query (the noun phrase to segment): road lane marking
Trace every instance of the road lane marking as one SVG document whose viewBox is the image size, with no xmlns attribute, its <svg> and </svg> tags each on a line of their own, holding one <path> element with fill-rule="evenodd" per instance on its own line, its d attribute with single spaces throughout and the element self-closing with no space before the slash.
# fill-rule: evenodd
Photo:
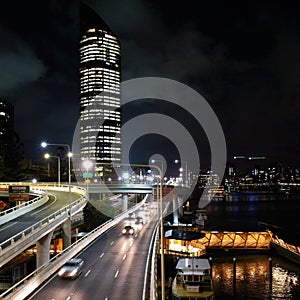
<svg viewBox="0 0 300 300">
<path fill-rule="evenodd" d="M 32 216 L 39 213 L 44 210 L 51 206 L 52 205 L 56 202 L 57 198 L 56 196 L 51 194 L 51 196 L 53 196 L 55 200 L 54 201 L 43 208 L 39 210 L 36 212 L 29 214 Z"/>
<path fill-rule="evenodd" d="M 114 277 L 117 278 L 119 274 L 119 270 L 120 272 L 119 268 L 116 272 Z"/>
<path fill-rule="evenodd" d="M 131 241 L 129 246 L 131 247 L 133 245 L 133 241 Z"/>
<path fill-rule="evenodd" d="M 14 222 L 6 226 L 1 229 L 0 230 L 1 231 L 2 231 L 18 223 L 19 222 Z"/>
<path fill-rule="evenodd" d="M 122 259 L 124 262 L 125 258 L 126 260 L 127 254 L 124 254 Z"/>
<path fill-rule="evenodd" d="M 66 299 L 66 300 L 70 300 L 71 298 L 74 294 L 72 292 Z"/>
<path fill-rule="evenodd" d="M 103 257 L 105 253 L 103 252 L 100 256 L 101 259 Z"/>
<path fill-rule="evenodd" d="M 90 268 L 84 276 L 85 277 L 87 277 L 91 271 Z"/>
<path fill-rule="evenodd" d="M 114 241 L 113 241 L 109 244 L 112 245 L 114 244 Z"/>
</svg>

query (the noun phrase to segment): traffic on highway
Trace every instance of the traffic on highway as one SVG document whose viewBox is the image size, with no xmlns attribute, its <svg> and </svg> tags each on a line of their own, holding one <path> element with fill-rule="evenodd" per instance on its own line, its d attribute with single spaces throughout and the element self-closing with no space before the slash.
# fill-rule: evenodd
<svg viewBox="0 0 300 300">
<path fill-rule="evenodd" d="M 108 300 L 113 299 L 142 299 L 144 287 L 145 272 L 148 254 L 151 240 L 157 220 L 153 216 L 157 214 L 156 207 L 156 203 L 152 203 L 131 214 L 118 224 L 107 231 L 98 238 L 75 258 L 83 263 L 79 274 L 73 278 L 64 278 L 63 273 L 61 270 L 53 276 L 38 289 L 34 294 L 27 298 L 35 300 L 45 299 L 58 300 L 75 300 L 98 299 Z M 124 234 L 123 230 L 128 226 L 133 228 L 133 233 Z"/>
</svg>

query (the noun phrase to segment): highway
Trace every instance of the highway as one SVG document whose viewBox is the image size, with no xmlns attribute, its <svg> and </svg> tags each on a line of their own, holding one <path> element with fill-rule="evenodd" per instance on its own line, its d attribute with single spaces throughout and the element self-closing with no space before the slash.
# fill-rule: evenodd
<svg viewBox="0 0 300 300">
<path fill-rule="evenodd" d="M 85 261 L 83 272 L 76 280 L 62 279 L 56 275 L 51 278 L 33 295 L 26 299 L 41 300 L 85 300 L 92 299 L 115 300 L 119 299 L 126 300 L 135 300 L 142 299 L 144 284 L 145 267 L 150 243 L 156 223 L 156 206 L 153 202 L 151 207 L 146 207 L 135 213 L 134 217 L 126 219 L 102 235 L 96 240 L 78 256 Z M 122 230 L 124 226 L 130 224 L 135 227 L 135 234 L 132 236 L 122 235 Z M 142 216 L 144 220 L 144 225 L 135 225 L 135 218 L 137 215 Z"/>
<path fill-rule="evenodd" d="M 0 243 L 8 239 L 18 233 L 28 228 L 32 225 L 36 223 L 40 220 L 48 216 L 57 211 L 68 204 L 69 198 L 69 193 L 61 191 L 52 191 L 48 193 L 49 199 L 45 204 L 23 215 L 4 224 L 0 225 Z M 78 194 L 72 193 L 71 196 L 71 202 L 76 200 L 82 197 Z"/>
</svg>

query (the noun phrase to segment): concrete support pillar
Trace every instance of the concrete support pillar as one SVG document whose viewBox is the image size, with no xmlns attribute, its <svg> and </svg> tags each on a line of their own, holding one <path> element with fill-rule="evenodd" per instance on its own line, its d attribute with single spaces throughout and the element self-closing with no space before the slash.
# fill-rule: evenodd
<svg viewBox="0 0 300 300">
<path fill-rule="evenodd" d="M 183 203 L 182 198 L 181 200 L 179 196 L 177 199 L 177 204 L 179 216 L 182 217 L 183 215 Z"/>
<path fill-rule="evenodd" d="M 36 256 L 36 262 L 37 268 L 38 268 L 49 261 L 50 257 L 50 248 L 51 240 L 53 233 L 54 232 L 51 232 L 49 233 L 36 242 L 37 253 Z"/>
<path fill-rule="evenodd" d="M 69 217 L 62 225 L 63 235 L 63 250 L 71 245 L 71 221 Z"/>
<path fill-rule="evenodd" d="M 128 207 L 128 198 L 127 194 L 123 194 L 122 209 L 123 211 L 127 211 Z"/>
</svg>

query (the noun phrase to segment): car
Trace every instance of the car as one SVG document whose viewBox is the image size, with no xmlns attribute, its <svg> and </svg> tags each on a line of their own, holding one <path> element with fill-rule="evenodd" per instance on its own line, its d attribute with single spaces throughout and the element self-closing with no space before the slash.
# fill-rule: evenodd
<svg viewBox="0 0 300 300">
<path fill-rule="evenodd" d="M 58 273 L 58 276 L 62 278 L 66 278 L 73 279 L 77 278 L 81 273 L 83 269 L 84 262 L 83 259 L 77 258 L 73 258 L 69 260 L 61 267 L 61 268 Z"/>
<path fill-rule="evenodd" d="M 141 217 L 136 217 L 136 218 L 135 224 L 139 225 L 137 224 L 142 224 L 143 226 L 143 218 Z"/>
<path fill-rule="evenodd" d="M 135 233 L 135 229 L 130 225 L 127 225 L 123 228 L 122 233 L 124 235 L 133 235 Z"/>
</svg>

